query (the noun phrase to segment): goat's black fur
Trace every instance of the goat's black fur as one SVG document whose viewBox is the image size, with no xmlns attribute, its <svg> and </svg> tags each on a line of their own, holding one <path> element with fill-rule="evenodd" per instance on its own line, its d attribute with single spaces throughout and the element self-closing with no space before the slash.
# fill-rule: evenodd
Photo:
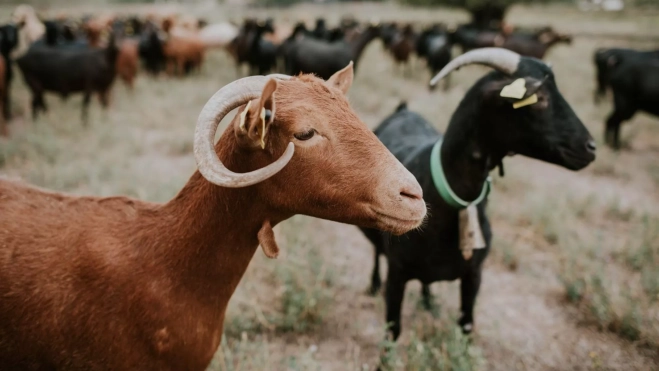
<svg viewBox="0 0 659 371">
<path fill-rule="evenodd" d="M 43 43 L 35 43 L 28 49 L 27 53 L 17 60 L 17 64 L 22 73 L 24 79 L 32 93 L 32 114 L 35 119 L 38 115 L 39 110 L 46 112 L 47 108 L 43 96 L 46 91 L 54 92 L 65 98 L 70 94 L 80 92 L 84 94 L 82 110 L 83 123 L 87 123 L 87 112 L 92 93 L 97 92 L 103 105 L 108 106 L 108 94 L 116 74 L 115 64 L 118 51 L 111 33 L 107 48 L 102 49 L 88 48 L 73 48 L 47 45 Z"/>
<path fill-rule="evenodd" d="M 451 61 L 451 51 L 452 47 L 451 38 L 447 31 L 440 25 L 434 25 L 434 26 L 424 29 L 417 40 L 416 50 L 419 57 L 426 59 L 428 68 L 433 76 L 435 75 Z M 449 87 L 450 76 L 445 77 L 445 88 Z"/>
<path fill-rule="evenodd" d="M 288 67 L 287 73 L 291 75 L 296 75 L 302 73 L 312 73 L 324 79 L 328 79 L 336 72 L 348 65 L 350 61 L 353 61 L 356 69 L 362 52 L 367 44 L 379 35 L 379 27 L 375 26 L 369 26 L 359 37 L 351 42 L 344 41 L 328 42 L 306 37 L 299 39 L 292 44 L 289 48 L 286 56 Z"/>
<path fill-rule="evenodd" d="M 5 84 L 5 92 L 3 104 L 3 110 L 2 114 L 5 120 L 9 120 L 11 117 L 11 110 L 10 87 L 13 77 L 11 52 L 15 49 L 18 44 L 18 29 L 15 25 L 9 24 L 7 25 L 0 26 L 0 54 L 3 58 L 5 62 L 5 74 L 4 78 Z"/>
<path fill-rule="evenodd" d="M 441 160 L 448 182 L 456 194 L 464 200 L 473 200 L 477 198 L 490 171 L 499 165 L 507 154 L 513 152 L 575 170 L 581 169 L 595 159 L 592 137 L 557 89 L 551 70 L 543 62 L 530 58 L 522 58 L 515 76 L 508 76 L 498 72 L 492 72 L 482 78 L 468 91 L 451 118 L 441 149 Z M 465 260 L 459 248 L 458 211 L 447 204 L 435 189 L 430 170 L 430 155 L 433 145 L 442 136 L 427 120 L 410 110 L 403 103 L 375 129 L 375 133 L 383 143 L 416 177 L 423 189 L 424 198 L 429 206 L 429 218 L 422 228 L 398 237 L 370 229 L 361 229 L 375 247 L 376 256 L 370 291 L 374 293 L 379 290 L 378 255 L 385 254 L 388 262 L 386 289 L 386 319 L 395 340 L 401 332 L 400 316 L 406 281 L 419 279 L 424 286 L 423 294 L 427 306 L 431 303 L 429 284 L 436 281 L 461 279 L 462 314 L 458 322 L 466 333 L 472 330 L 473 324 L 473 310 L 480 283 L 483 263 L 490 249 L 491 227 L 485 212 L 487 200 L 478 205 L 478 217 L 487 246 L 483 249 L 474 250 L 470 260 Z M 534 105 L 513 109 L 511 100 L 499 96 L 501 89 L 518 78 L 525 78 L 528 91 L 526 96 L 537 93 L 540 101 Z"/>
<path fill-rule="evenodd" d="M 659 60 L 659 51 L 637 51 L 626 49 L 609 49 L 596 52 L 595 59 L 598 87 L 596 91 L 596 100 L 605 94 L 607 86 L 612 89 L 614 102 L 614 110 L 606 120 L 605 129 L 605 141 L 615 149 L 620 149 L 620 127 L 623 122 L 632 118 L 638 110 L 659 116 Z"/>
</svg>

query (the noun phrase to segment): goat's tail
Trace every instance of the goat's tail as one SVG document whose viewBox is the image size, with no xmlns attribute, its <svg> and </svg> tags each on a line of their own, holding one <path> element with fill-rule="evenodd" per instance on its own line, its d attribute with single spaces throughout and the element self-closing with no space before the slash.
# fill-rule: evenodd
<svg viewBox="0 0 659 371">
<path fill-rule="evenodd" d="M 399 104 L 396 108 L 395 111 L 396 113 L 407 109 L 407 102 L 403 100 Z"/>
</svg>

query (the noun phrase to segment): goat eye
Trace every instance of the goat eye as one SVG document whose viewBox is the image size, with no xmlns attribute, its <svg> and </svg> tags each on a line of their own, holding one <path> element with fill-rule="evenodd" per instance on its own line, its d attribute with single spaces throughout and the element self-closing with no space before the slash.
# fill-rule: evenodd
<svg viewBox="0 0 659 371">
<path fill-rule="evenodd" d="M 294 137 L 299 140 L 304 141 L 308 140 L 312 138 L 316 132 L 315 129 L 310 129 L 307 131 L 303 132 L 294 134 Z"/>
<path fill-rule="evenodd" d="M 265 121 L 268 122 L 269 122 L 272 116 L 272 111 L 268 109 L 265 109 L 264 116 Z"/>
</svg>

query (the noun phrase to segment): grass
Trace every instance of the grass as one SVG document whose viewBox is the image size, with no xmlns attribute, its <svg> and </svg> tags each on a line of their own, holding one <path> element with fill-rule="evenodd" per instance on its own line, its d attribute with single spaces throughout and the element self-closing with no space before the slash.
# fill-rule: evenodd
<svg viewBox="0 0 659 371">
<path fill-rule="evenodd" d="M 462 336 L 453 320 L 459 315 L 458 284 L 439 283 L 432 285 L 437 309 L 432 315 L 418 307 L 418 283 L 411 282 L 403 309 L 403 335 L 385 358 L 386 368 L 397 370 L 507 370 L 606 369 L 653 370 L 659 340 L 659 208 L 656 145 L 659 141 L 656 119 L 639 115 L 621 129 L 627 148 L 616 154 L 601 144 L 603 121 L 612 105 L 592 105 L 594 83 L 591 56 L 597 47 L 622 46 L 641 48 L 659 47 L 654 41 L 632 39 L 637 35 L 656 34 L 657 13 L 629 10 L 623 14 L 581 13 L 567 6 L 513 7 L 508 20 L 523 27 L 550 24 L 559 31 L 576 34 L 573 46 L 557 46 L 549 54 L 560 90 L 600 145 L 596 163 L 577 173 L 518 157 L 506 158 L 506 178 L 496 177 L 489 208 L 494 234 L 492 257 L 487 261 L 475 314 L 477 329 L 473 339 Z M 383 355 L 384 298 L 364 296 L 372 263 L 372 248 L 356 228 L 299 216 L 280 224 L 275 231 L 283 254 L 273 262 L 258 251 L 230 303 L 225 323 L 225 339 L 209 370 L 373 370 Z M 18 76 L 13 91 L 15 121 L 10 122 L 11 138 L 0 138 L 0 175 L 19 178 L 42 187 L 79 194 L 109 195 L 122 194 L 157 202 L 167 201 L 182 187 L 195 169 L 191 145 L 194 124 L 203 104 L 220 87 L 236 78 L 232 63 L 222 51 L 210 53 L 201 74 L 182 79 L 139 77 L 133 94 L 118 83 L 113 93 L 112 108 L 105 113 L 94 100 L 91 107 L 89 128 L 80 124 L 80 96 L 63 103 L 56 96 L 46 96 L 51 111 L 35 123 L 27 115 L 28 92 Z M 442 130 L 470 84 L 485 73 L 486 68 L 467 67 L 454 74 L 450 91 L 427 92 L 428 72 L 419 64 L 410 78 L 401 75 L 377 42 L 367 48 L 348 99 L 367 126 L 374 127 L 403 100 Z M 422 23 L 440 20 L 454 25 L 467 19 L 466 13 L 453 9 L 411 9 L 392 4 L 341 4 L 318 6 L 307 4 L 285 9 L 250 9 L 227 4 L 223 6 L 191 5 L 179 9 L 214 20 L 239 19 L 247 14 L 291 21 L 325 15 L 331 25 L 343 15 Z M 139 8 L 125 5 L 98 6 L 69 2 L 67 8 L 80 12 Z M 0 19 L 6 19 L 12 6 L 0 5 Z"/>
<path fill-rule="evenodd" d="M 608 254 L 616 248 L 604 242 L 596 246 L 584 246 L 582 241 L 572 241 L 566 248 L 566 263 L 560 275 L 568 301 L 576 305 L 581 311 L 582 320 L 604 331 L 609 331 L 619 335 L 623 338 L 642 344 L 655 352 L 659 352 L 659 324 L 656 317 L 659 308 L 659 219 L 646 217 L 636 218 L 627 221 L 638 226 L 629 237 L 627 243 L 620 250 L 625 251 L 623 259 L 616 258 L 615 254 Z M 592 259 L 588 251 L 597 251 L 598 258 Z"/>
<path fill-rule="evenodd" d="M 410 340 L 404 347 L 396 346 L 396 344 L 386 340 L 381 343 L 381 353 L 382 369 L 388 371 L 398 370 L 413 371 L 471 371 L 483 369 L 485 362 L 480 349 L 474 345 L 471 338 L 461 332 L 460 328 L 455 325 L 455 319 L 443 319 L 439 318 L 422 323 L 418 323 L 416 327 L 410 330 Z"/>
</svg>

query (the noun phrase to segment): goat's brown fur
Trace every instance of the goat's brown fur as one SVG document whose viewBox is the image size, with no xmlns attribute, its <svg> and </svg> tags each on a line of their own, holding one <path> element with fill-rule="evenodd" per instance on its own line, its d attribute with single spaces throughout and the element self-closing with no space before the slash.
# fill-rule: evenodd
<svg viewBox="0 0 659 371">
<path fill-rule="evenodd" d="M 220 343 L 227 304 L 260 242 L 272 256 L 278 251 L 270 227 L 297 213 L 402 233 L 419 225 L 426 208 L 420 197 L 420 186 L 351 110 L 343 94 L 352 78 L 352 69 L 349 77 L 340 76 L 325 82 L 309 75 L 266 85 L 262 98 L 253 101 L 246 115 L 247 137 L 235 117 L 214 148 L 220 159 L 232 171 L 245 172 L 266 166 L 281 155 L 289 141 L 295 141 L 296 153 L 284 169 L 263 182 L 244 188 L 223 188 L 210 183 L 196 171 L 178 195 L 164 205 L 122 197 L 77 197 L 47 191 L 0 178 L 0 339 L 0 364 L 4 369 L 115 370 L 204 370 Z M 272 108 L 274 117 L 268 128 L 265 149 L 250 142 L 252 129 L 262 127 L 260 112 L 264 106 Z M 294 134 L 313 128 L 319 133 L 309 140 L 296 142 Z M 412 201 L 401 194 L 414 194 Z"/>
<path fill-rule="evenodd" d="M 201 68 L 205 52 L 205 47 L 203 42 L 197 37 L 183 37 L 171 35 L 169 37 L 163 46 L 163 52 L 167 61 L 166 68 L 169 75 L 183 75 L 186 64 L 188 64 L 192 67 L 197 69 Z"/>
<path fill-rule="evenodd" d="M 137 74 L 139 61 L 138 46 L 138 42 L 130 39 L 125 39 L 120 42 L 118 47 L 119 51 L 117 56 L 116 65 L 117 74 L 132 91 L 134 85 L 134 81 Z"/>
</svg>

